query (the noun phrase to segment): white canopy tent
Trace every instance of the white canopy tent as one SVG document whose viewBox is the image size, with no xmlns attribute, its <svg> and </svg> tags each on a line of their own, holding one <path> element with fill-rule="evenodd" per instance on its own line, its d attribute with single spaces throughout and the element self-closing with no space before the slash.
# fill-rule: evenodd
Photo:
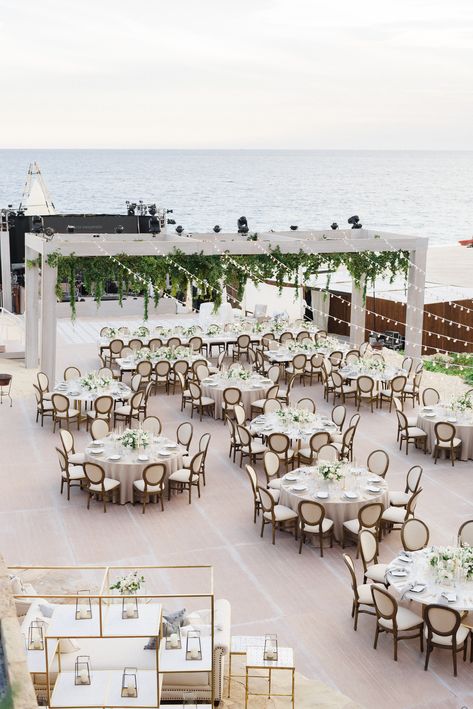
<svg viewBox="0 0 473 709">
<path fill-rule="evenodd" d="M 40 368 L 47 373 L 51 381 L 55 380 L 56 342 L 56 288 L 57 270 L 46 263 L 48 256 L 56 251 L 65 256 L 72 254 L 82 257 L 115 256 L 125 253 L 130 256 L 170 255 L 177 249 L 185 254 L 222 255 L 226 252 L 231 255 L 258 255 L 279 246 L 281 253 L 354 253 L 368 251 L 376 252 L 404 250 L 409 251 L 410 261 L 408 284 L 406 322 L 406 353 L 415 356 L 421 356 L 425 277 L 428 238 L 360 230 L 268 232 L 259 233 L 257 242 L 248 239 L 246 235 L 232 233 L 174 234 L 163 232 L 155 237 L 151 234 L 55 234 L 51 239 L 39 234 L 25 234 L 26 260 L 34 261 L 41 255 L 41 296 L 38 302 L 39 282 L 39 268 L 37 264 L 27 268 L 25 277 L 26 295 L 26 329 L 25 358 L 27 367 L 38 367 L 38 353 Z M 365 329 L 365 314 L 362 291 L 353 284 L 350 330 L 350 339 L 354 346 L 361 344 Z M 39 344 L 39 322 L 41 322 L 41 336 Z"/>
</svg>

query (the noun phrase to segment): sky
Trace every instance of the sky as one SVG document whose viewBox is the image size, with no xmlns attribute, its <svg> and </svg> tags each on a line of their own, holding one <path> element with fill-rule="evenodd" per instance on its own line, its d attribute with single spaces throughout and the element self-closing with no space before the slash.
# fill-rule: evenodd
<svg viewBox="0 0 473 709">
<path fill-rule="evenodd" d="M 0 147 L 187 148 L 473 149 L 473 0 L 213 0 L 0 0 Z"/>
</svg>

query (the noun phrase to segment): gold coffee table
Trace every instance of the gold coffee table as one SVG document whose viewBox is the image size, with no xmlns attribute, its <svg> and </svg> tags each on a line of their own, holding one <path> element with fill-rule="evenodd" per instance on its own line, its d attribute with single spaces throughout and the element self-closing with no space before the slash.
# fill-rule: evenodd
<svg viewBox="0 0 473 709">
<path fill-rule="evenodd" d="M 248 698 L 251 696 L 268 696 L 268 698 L 279 696 L 282 697 L 290 697 L 293 709 L 295 705 L 294 700 L 295 676 L 294 655 L 292 648 L 278 647 L 278 660 L 264 660 L 264 647 L 249 646 L 246 655 L 245 707 L 245 709 L 248 705 Z M 278 693 L 272 692 L 272 672 L 276 670 L 287 671 L 291 673 L 291 693 Z M 268 682 L 268 692 L 264 694 L 250 691 L 249 682 L 252 679 L 263 679 Z M 250 674 L 250 670 L 267 670 L 268 674 L 266 678 L 263 674 Z"/>
</svg>

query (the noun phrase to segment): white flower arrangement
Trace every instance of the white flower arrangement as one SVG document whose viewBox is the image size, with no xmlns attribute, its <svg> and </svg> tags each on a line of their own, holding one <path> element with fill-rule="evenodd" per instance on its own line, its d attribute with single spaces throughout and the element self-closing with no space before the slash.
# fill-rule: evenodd
<svg viewBox="0 0 473 709">
<path fill-rule="evenodd" d="M 361 370 L 366 372 L 381 373 L 385 371 L 386 367 L 386 363 L 382 360 L 378 358 L 364 357 L 359 359 L 358 366 Z"/>
<path fill-rule="evenodd" d="M 343 463 L 339 461 L 333 462 L 324 462 L 320 463 L 317 467 L 317 475 L 324 480 L 330 482 L 336 482 L 342 479 L 343 475 Z"/>
<path fill-rule="evenodd" d="M 137 593 L 145 582 L 145 579 L 143 575 L 139 575 L 137 571 L 134 571 L 118 579 L 114 584 L 110 585 L 110 590 L 117 590 L 120 595 L 132 595 Z"/>
<path fill-rule="evenodd" d="M 329 336 L 322 338 L 319 342 L 319 348 L 325 351 L 331 351 L 340 350 L 341 344 L 336 338 Z"/>
<path fill-rule="evenodd" d="M 135 354 L 136 359 L 139 360 L 151 360 L 153 355 L 153 353 L 148 349 L 150 348 L 142 348 L 144 349 L 137 350 Z"/>
<path fill-rule="evenodd" d="M 191 337 L 196 334 L 197 330 L 197 326 L 193 325 L 186 328 L 183 328 L 182 333 L 183 335 L 187 337 Z"/>
<path fill-rule="evenodd" d="M 108 337 L 111 338 L 112 338 L 116 337 L 119 333 L 119 332 L 118 328 L 113 327 L 109 327 L 108 330 Z"/>
<path fill-rule="evenodd" d="M 290 352 L 302 352 L 300 353 L 309 352 L 315 352 L 316 346 L 314 342 L 308 338 L 300 341 L 288 341 L 287 347 Z"/>
<path fill-rule="evenodd" d="M 161 359 L 170 360 L 174 360 L 181 357 L 184 358 L 189 357 L 193 354 L 190 348 L 185 346 L 178 346 L 174 348 L 168 347 L 163 347 L 159 348 L 152 353 L 151 354 L 151 359 L 156 360 Z"/>
<path fill-rule="evenodd" d="M 316 417 L 313 413 L 304 409 L 290 408 L 277 410 L 276 415 L 280 422 L 286 425 L 297 424 L 309 424 L 314 422 Z"/>
<path fill-rule="evenodd" d="M 452 410 L 458 412 L 463 413 L 473 410 L 473 402 L 470 396 L 466 393 L 462 394 L 462 395 L 452 398 L 450 402 L 450 406 Z"/>
<path fill-rule="evenodd" d="M 223 377 L 229 380 L 234 380 L 238 379 L 244 381 L 249 380 L 252 375 L 251 371 L 247 370 L 240 366 L 236 366 L 238 367 L 233 367 L 226 372 Z"/>
<path fill-rule="evenodd" d="M 133 333 L 133 335 L 139 337 L 147 337 L 149 334 L 149 330 L 146 326 L 142 325 L 141 324 Z"/>
<path fill-rule="evenodd" d="M 146 448 L 150 443 L 150 436 L 149 432 L 144 431 L 140 429 L 126 429 L 121 436 L 119 436 L 118 440 L 122 445 L 123 447 L 128 448 L 134 450 L 141 448 Z"/>
<path fill-rule="evenodd" d="M 452 582 L 460 573 L 468 580 L 473 580 L 473 548 L 468 545 L 458 547 L 433 547 L 427 558 L 428 562 L 435 572 L 438 580 L 441 582 Z"/>
<path fill-rule="evenodd" d="M 79 382 L 82 388 L 90 392 L 94 392 L 106 389 L 111 385 L 112 381 L 111 377 L 105 377 L 99 376 L 97 372 L 92 372 L 79 379 Z"/>
<path fill-rule="evenodd" d="M 207 335 L 212 336 L 220 334 L 222 330 L 221 326 L 217 324 L 211 324 L 207 329 Z"/>
</svg>

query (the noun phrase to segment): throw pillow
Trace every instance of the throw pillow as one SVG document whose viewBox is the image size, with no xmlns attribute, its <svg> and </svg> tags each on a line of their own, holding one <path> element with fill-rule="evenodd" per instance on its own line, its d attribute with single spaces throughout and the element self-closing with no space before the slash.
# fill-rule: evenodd
<svg viewBox="0 0 473 709">
<path fill-rule="evenodd" d="M 157 638 L 155 637 L 150 637 L 147 643 L 144 647 L 143 649 L 146 650 L 155 650 L 156 648 L 156 642 Z"/>
<path fill-rule="evenodd" d="M 185 608 L 178 611 L 173 612 L 163 611 L 163 618 L 164 636 L 168 637 L 174 633 L 179 632 L 179 629 L 183 626 L 185 617 L 186 610 Z"/>
<path fill-rule="evenodd" d="M 39 608 L 42 615 L 46 618 L 51 618 L 53 614 L 55 609 L 54 605 L 47 603 L 41 603 L 40 605 L 39 603 Z"/>
<path fill-rule="evenodd" d="M 80 650 L 80 646 L 72 639 L 61 639 L 59 642 L 59 646 L 60 652 L 65 654 L 74 652 Z"/>
</svg>

